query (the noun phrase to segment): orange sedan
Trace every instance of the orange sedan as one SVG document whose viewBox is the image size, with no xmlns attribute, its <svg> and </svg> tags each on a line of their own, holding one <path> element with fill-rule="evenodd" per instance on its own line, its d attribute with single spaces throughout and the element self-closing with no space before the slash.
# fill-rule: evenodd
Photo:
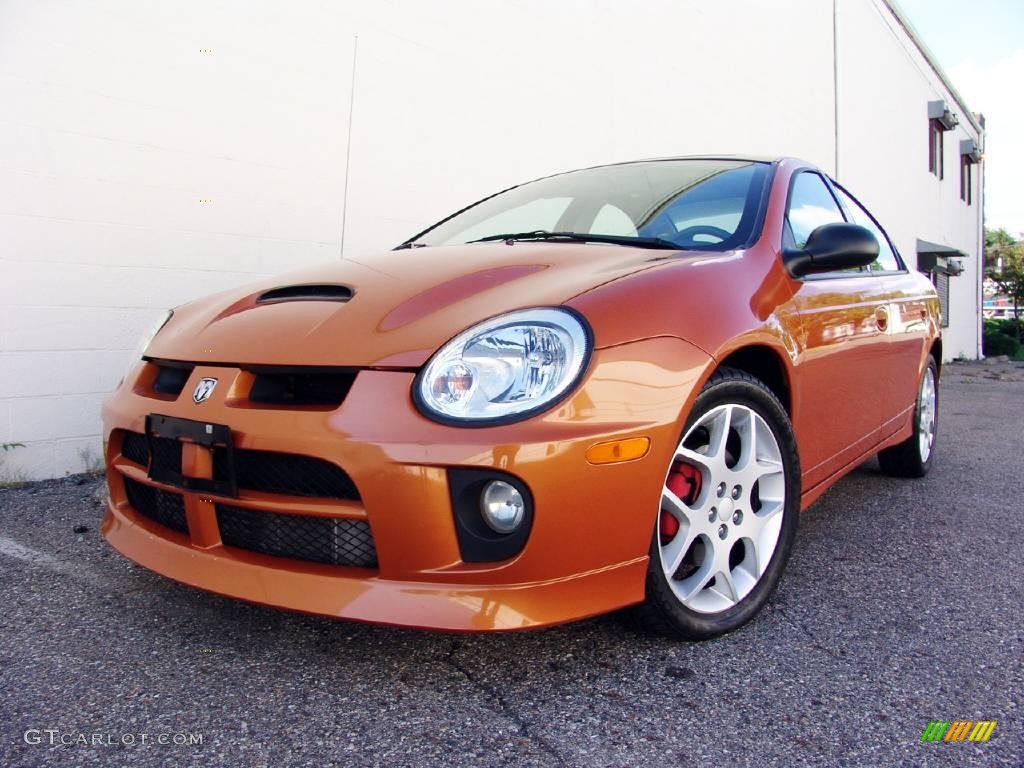
<svg viewBox="0 0 1024 768">
<path fill-rule="evenodd" d="M 799 513 L 848 471 L 876 453 L 888 474 L 921 478 L 933 461 L 941 348 L 938 298 L 925 276 L 908 269 L 877 221 L 844 189 L 812 166 L 793 159 L 681 158 L 608 165 L 551 176 L 501 192 L 456 213 L 389 252 L 342 260 L 176 307 L 144 342 L 138 361 L 103 407 L 110 498 L 102 530 L 115 549 L 149 569 L 189 585 L 253 602 L 346 619 L 457 631 L 518 629 L 568 621 L 630 606 L 643 626 L 681 638 L 709 638 L 743 625 L 765 604 L 781 578 L 796 535 Z"/>
</svg>

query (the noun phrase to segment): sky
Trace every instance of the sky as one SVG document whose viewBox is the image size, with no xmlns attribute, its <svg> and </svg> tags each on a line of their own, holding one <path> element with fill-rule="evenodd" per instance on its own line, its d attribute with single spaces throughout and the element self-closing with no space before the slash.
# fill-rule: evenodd
<svg viewBox="0 0 1024 768">
<path fill-rule="evenodd" d="M 986 178 L 985 201 L 986 227 L 1005 227 L 1013 234 L 1024 233 L 1024 127 L 1024 0 L 895 0 L 972 111 L 984 113 L 986 120 L 985 172 Z"/>
</svg>

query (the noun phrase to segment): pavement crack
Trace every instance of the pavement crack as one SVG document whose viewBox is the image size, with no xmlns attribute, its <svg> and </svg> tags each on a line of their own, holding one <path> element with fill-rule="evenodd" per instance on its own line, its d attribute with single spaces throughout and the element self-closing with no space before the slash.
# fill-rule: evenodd
<svg viewBox="0 0 1024 768">
<path fill-rule="evenodd" d="M 464 646 L 461 640 L 455 639 L 443 658 L 443 662 L 463 676 L 471 685 L 486 696 L 492 703 L 492 708 L 501 716 L 515 724 L 521 736 L 538 745 L 542 752 L 550 756 L 558 766 L 569 766 L 570 764 L 559 752 L 549 740 L 534 731 L 529 722 L 519 715 L 500 691 L 480 678 L 459 661 L 456 654 Z"/>
<path fill-rule="evenodd" d="M 781 616 L 784 622 L 805 635 L 811 640 L 814 647 L 822 651 L 836 659 L 843 659 L 843 656 L 830 646 L 822 643 L 812 630 L 807 627 L 804 622 L 790 618 L 786 610 L 776 605 L 773 610 Z"/>
</svg>

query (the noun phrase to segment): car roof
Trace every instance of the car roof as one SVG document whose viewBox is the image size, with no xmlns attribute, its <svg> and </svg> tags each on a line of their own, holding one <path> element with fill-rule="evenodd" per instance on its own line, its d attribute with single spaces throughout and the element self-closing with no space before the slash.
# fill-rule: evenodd
<svg viewBox="0 0 1024 768">
<path fill-rule="evenodd" d="M 548 178 L 578 171 L 634 164 L 687 160 L 702 161 L 722 161 L 773 164 L 784 162 L 792 162 L 801 166 L 816 167 L 811 163 L 793 157 L 783 156 L 763 156 L 743 154 L 732 155 L 726 154 L 708 154 L 704 155 L 684 155 L 641 158 L 581 167 L 555 173 L 539 178 Z"/>
<path fill-rule="evenodd" d="M 669 156 L 646 158 L 639 159 L 626 162 L 648 162 L 682 160 L 723 160 L 749 162 L 770 163 L 777 162 L 787 158 L 780 156 L 746 155 L 748 154 L 708 154 L 704 155 L 689 155 Z"/>
</svg>

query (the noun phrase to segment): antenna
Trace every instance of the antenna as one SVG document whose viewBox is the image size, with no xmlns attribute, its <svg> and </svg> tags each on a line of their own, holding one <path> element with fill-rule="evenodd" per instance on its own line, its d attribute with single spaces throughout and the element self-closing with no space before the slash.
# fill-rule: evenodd
<svg viewBox="0 0 1024 768">
<path fill-rule="evenodd" d="M 341 219 L 340 248 L 339 260 L 343 259 L 344 255 L 346 220 L 349 185 L 349 175 L 351 152 L 356 76 L 356 71 L 358 48 L 358 34 L 354 38 L 350 94 L 350 100 L 348 122 L 348 130 L 346 146 L 342 215 Z"/>
</svg>

